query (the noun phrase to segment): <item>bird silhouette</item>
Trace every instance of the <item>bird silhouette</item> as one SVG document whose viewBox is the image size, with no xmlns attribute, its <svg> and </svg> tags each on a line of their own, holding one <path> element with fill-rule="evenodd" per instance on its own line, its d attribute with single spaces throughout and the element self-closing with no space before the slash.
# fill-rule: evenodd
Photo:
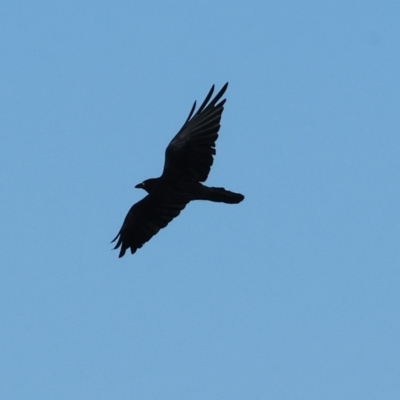
<svg viewBox="0 0 400 400">
<path fill-rule="evenodd" d="M 161 177 L 148 179 L 134 187 L 143 189 L 148 193 L 144 198 L 132 206 L 125 218 L 120 230 L 112 242 L 117 241 L 114 249 L 120 248 L 119 257 L 123 257 L 128 247 L 133 254 L 170 222 L 173 218 L 177 217 L 189 202 L 193 200 L 205 200 L 233 204 L 240 203 L 245 197 L 241 194 L 232 192 L 219 187 L 208 187 L 202 184 L 208 177 L 216 152 L 215 145 L 220 127 L 220 121 L 226 99 L 221 100 L 228 86 L 227 82 L 212 100 L 214 85 L 197 111 L 195 101 L 183 126 L 169 144 L 166 150 L 164 168 Z"/>
</svg>

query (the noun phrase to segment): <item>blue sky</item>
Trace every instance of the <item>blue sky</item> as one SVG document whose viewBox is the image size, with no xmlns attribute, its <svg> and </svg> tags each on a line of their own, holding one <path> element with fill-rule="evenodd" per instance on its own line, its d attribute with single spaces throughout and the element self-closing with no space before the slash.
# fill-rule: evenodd
<svg viewBox="0 0 400 400">
<path fill-rule="evenodd" d="M 0 13 L 0 125 L 1 241 L 0 264 L 0 398 L 5 399 L 299 399 L 400 399 L 400 189 L 400 23 L 400 3 L 393 1 L 249 1 L 243 2 L 123 1 L 5 2 Z M 229 84 L 215 162 L 207 184 L 245 193 L 246 201 L 234 206 L 204 202 L 191 203 L 180 216 L 136 253 L 120 259 L 109 243 L 116 234 L 129 207 L 145 195 L 133 185 L 162 172 L 165 148 L 183 123 L 194 100 L 202 100 L 214 82 L 219 89 L 227 80 Z"/>
</svg>

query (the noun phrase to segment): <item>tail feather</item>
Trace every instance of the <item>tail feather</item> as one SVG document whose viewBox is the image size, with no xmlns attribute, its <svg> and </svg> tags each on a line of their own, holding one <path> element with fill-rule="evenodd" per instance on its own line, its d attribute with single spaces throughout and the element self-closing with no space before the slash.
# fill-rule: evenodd
<svg viewBox="0 0 400 400">
<path fill-rule="evenodd" d="M 216 202 L 221 202 L 229 204 L 236 204 L 241 202 L 245 197 L 241 194 L 230 191 L 223 188 L 213 187 L 203 187 L 207 190 L 202 191 L 202 196 L 198 199 L 211 201 Z"/>
</svg>

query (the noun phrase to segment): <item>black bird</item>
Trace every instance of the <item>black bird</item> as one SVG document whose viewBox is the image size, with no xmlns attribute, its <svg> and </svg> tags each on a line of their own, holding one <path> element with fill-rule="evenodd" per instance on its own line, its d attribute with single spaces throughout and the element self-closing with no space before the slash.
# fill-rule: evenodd
<svg viewBox="0 0 400 400">
<path fill-rule="evenodd" d="M 161 177 L 148 179 L 134 187 L 146 190 L 148 195 L 132 206 L 127 215 L 119 232 L 112 242 L 118 239 L 114 249 L 120 248 L 119 258 L 123 256 L 128 248 L 134 253 L 170 222 L 173 218 L 177 217 L 189 202 L 193 200 L 206 200 L 231 204 L 240 203 L 245 197 L 241 194 L 236 193 L 217 187 L 208 187 L 202 184 L 207 178 L 213 163 L 213 157 L 216 153 L 215 146 L 220 126 L 221 117 L 226 99 L 221 100 L 228 86 L 227 82 L 211 101 L 214 90 L 214 84 L 199 109 L 195 113 L 196 103 L 195 101 L 186 122 L 169 144 L 165 153 L 165 164 Z"/>
</svg>

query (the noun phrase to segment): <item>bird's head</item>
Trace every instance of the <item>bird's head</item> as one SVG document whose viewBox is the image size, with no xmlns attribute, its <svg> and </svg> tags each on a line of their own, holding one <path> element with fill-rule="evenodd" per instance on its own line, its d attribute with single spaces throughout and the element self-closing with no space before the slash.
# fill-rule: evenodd
<svg viewBox="0 0 400 400">
<path fill-rule="evenodd" d="M 155 178 L 151 179 L 148 179 L 136 185 L 135 188 L 137 188 L 144 189 L 147 193 L 151 193 L 154 189 L 155 188 L 157 183 L 157 179 L 153 179 Z"/>
</svg>

